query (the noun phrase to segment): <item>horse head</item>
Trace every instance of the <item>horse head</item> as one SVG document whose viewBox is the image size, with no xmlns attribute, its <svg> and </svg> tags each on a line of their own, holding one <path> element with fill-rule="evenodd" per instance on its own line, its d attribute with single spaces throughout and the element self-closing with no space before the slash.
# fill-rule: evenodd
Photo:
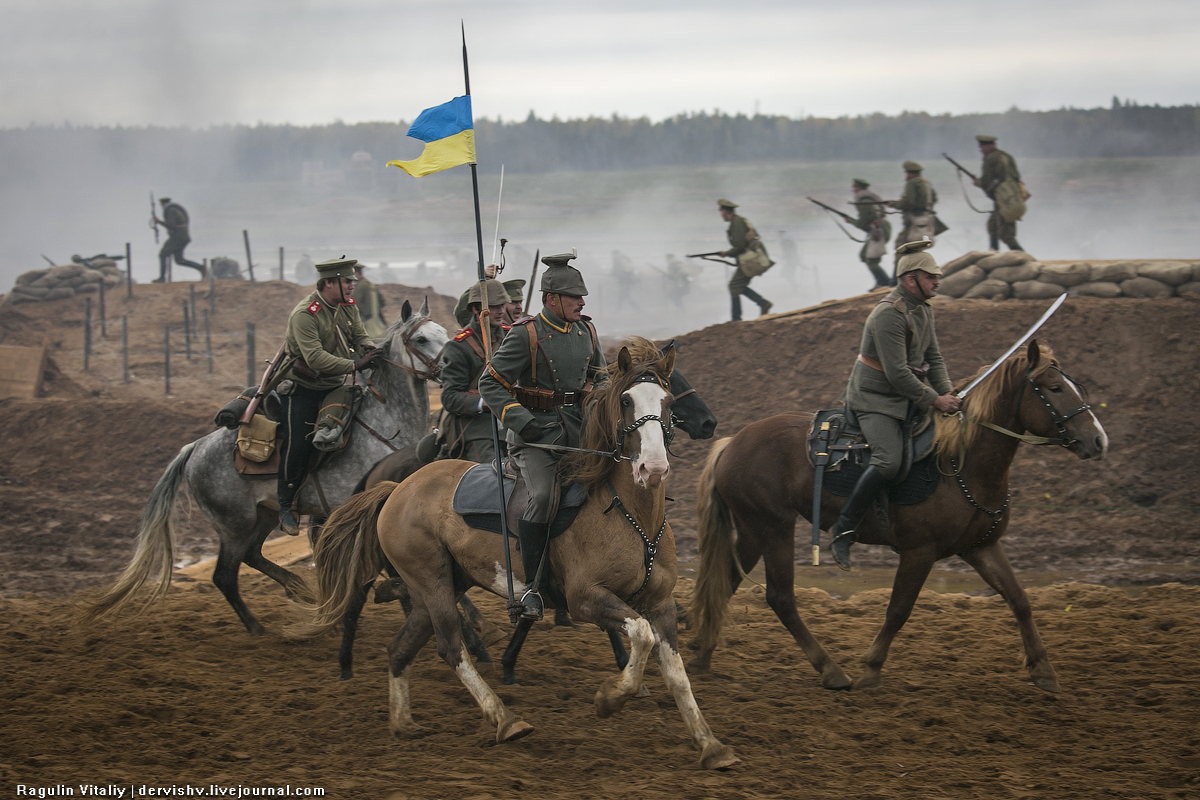
<svg viewBox="0 0 1200 800">
<path fill-rule="evenodd" d="M 681 371 L 675 369 L 670 374 L 669 387 L 674 399 L 672 411 L 676 424 L 693 439 L 708 439 L 713 437 L 718 420 L 688 381 Z M 674 350 L 675 342 L 671 341 L 661 349 L 660 353 L 665 356 L 668 350 Z"/>
<path fill-rule="evenodd" d="M 403 303 L 400 316 L 386 330 L 383 343 L 384 356 L 388 361 L 423 380 L 436 379 L 441 375 L 438 360 L 448 338 L 446 330 L 430 318 L 427 297 L 418 311 L 414 313 L 408 300 Z"/>
<path fill-rule="evenodd" d="M 1101 459 L 1107 451 L 1108 436 L 1086 401 L 1086 390 L 1062 370 L 1057 360 L 1048 352 L 1044 353 L 1036 339 L 1030 341 L 1026 351 L 1025 387 L 1020 406 L 1020 423 L 1030 432 L 1050 439 L 1075 453 L 1081 459 Z"/>
<path fill-rule="evenodd" d="M 675 352 L 671 346 L 656 363 L 634 365 L 628 347 L 622 347 L 617 360 L 617 370 L 612 377 L 612 397 L 619 397 L 619 417 L 617 435 L 617 449 L 630 459 L 635 483 L 645 488 L 657 488 L 670 472 L 667 448 L 673 433 L 671 414 L 673 395 L 669 388 L 669 377 L 674 370 Z M 648 425 L 651 421 L 659 424 Z"/>
</svg>

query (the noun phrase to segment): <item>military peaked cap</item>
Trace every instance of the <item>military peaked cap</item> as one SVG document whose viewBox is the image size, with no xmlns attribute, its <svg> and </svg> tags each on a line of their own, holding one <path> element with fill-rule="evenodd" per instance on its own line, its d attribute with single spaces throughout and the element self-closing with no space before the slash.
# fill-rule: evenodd
<svg viewBox="0 0 1200 800">
<path fill-rule="evenodd" d="M 493 278 L 480 283 L 476 282 L 471 285 L 468 291 L 468 304 L 482 303 L 482 292 L 486 290 L 488 306 L 503 305 L 509 301 L 507 291 L 501 282 Z"/>
<path fill-rule="evenodd" d="M 896 274 L 897 278 L 908 272 L 919 270 L 934 275 L 943 275 L 942 270 L 933 257 L 926 250 L 935 243 L 926 236 L 920 240 L 904 243 L 895 250 L 900 257 L 897 266 Z"/>
<path fill-rule="evenodd" d="M 511 302 L 523 302 L 523 289 L 526 284 L 525 279 L 513 279 L 508 281 L 504 281 L 503 285 L 509 297 Z"/>
<path fill-rule="evenodd" d="M 346 278 L 357 282 L 358 278 L 354 273 L 354 267 L 358 263 L 356 259 L 348 259 L 344 255 L 340 258 L 328 260 L 314 265 L 320 279 Z"/>
<path fill-rule="evenodd" d="M 904 161 L 902 167 L 907 172 L 919 172 L 923 171 L 923 166 L 914 161 Z"/>
<path fill-rule="evenodd" d="M 981 134 L 975 136 L 976 140 L 981 144 L 993 144 L 997 142 L 997 137 L 993 135 L 985 135 Z"/>
<path fill-rule="evenodd" d="M 160 199 L 160 203 L 165 204 L 169 203 L 172 200 L 168 197 L 161 197 Z"/>
<path fill-rule="evenodd" d="M 540 291 L 544 293 L 582 297 L 588 294 L 583 278 L 580 272 L 568 263 L 578 256 L 573 252 L 543 257 L 541 262 L 549 268 L 543 274 L 540 285 Z"/>
<path fill-rule="evenodd" d="M 732 210 L 737 208 L 739 205 L 727 199 L 719 199 L 717 202 L 719 208 L 723 208 Z"/>
<path fill-rule="evenodd" d="M 869 182 L 863 179 L 859 178 L 853 178 L 853 185 L 865 189 L 870 186 Z"/>
</svg>

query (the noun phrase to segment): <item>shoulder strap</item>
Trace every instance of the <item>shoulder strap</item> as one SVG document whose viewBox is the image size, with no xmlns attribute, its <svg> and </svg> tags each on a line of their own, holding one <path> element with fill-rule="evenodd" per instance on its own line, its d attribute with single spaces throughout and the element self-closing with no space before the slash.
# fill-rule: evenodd
<svg viewBox="0 0 1200 800">
<path fill-rule="evenodd" d="M 530 351 L 531 375 L 531 380 L 534 387 L 537 387 L 536 374 L 537 350 L 537 337 L 533 320 L 525 325 L 528 335 Z"/>
<path fill-rule="evenodd" d="M 475 352 L 477 356 L 486 362 L 487 358 L 484 354 L 481 343 L 478 341 L 478 337 L 472 335 L 463 339 L 470 347 Z"/>
</svg>

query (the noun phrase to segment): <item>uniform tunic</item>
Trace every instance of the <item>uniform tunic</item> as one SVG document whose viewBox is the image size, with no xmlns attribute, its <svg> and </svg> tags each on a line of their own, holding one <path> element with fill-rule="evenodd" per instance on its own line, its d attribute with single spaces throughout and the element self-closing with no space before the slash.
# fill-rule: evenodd
<svg viewBox="0 0 1200 800">
<path fill-rule="evenodd" d="M 505 427 L 510 452 L 525 476 L 531 499 L 523 518 L 531 522 L 548 523 L 556 510 L 557 498 L 556 466 L 561 455 L 525 446 L 519 432 L 532 420 L 536 420 L 544 431 L 539 443 L 580 447 L 583 420 L 581 405 L 560 405 L 546 410 L 526 408 L 517 401 L 512 390 L 517 386 L 566 392 L 582 390 L 589 380 L 599 382 L 607 378 L 601 370 L 607 365 L 598 341 L 594 339 L 588 321 L 566 322 L 545 307 L 536 317 L 526 317 L 514 324 L 493 356 L 478 385 L 483 400 Z M 536 361 L 531 360 L 529 329 L 534 331 Z"/>
<path fill-rule="evenodd" d="M 885 243 L 891 236 L 891 225 L 887 219 L 882 200 L 878 194 L 869 190 L 863 190 L 855 195 L 855 202 L 868 204 L 856 206 L 858 213 L 857 228 L 869 234 L 869 240 L 863 244 L 859 254 L 860 260 L 869 265 L 873 260 L 877 265 L 882 256 L 872 258 L 868 258 L 867 252 L 871 239 L 881 240 Z"/>
<path fill-rule="evenodd" d="M 893 203 L 894 207 L 903 212 L 901 230 L 895 242 L 896 248 L 907 242 L 921 239 L 921 234 L 914 230 L 916 220 L 927 215 L 933 216 L 938 197 L 936 191 L 928 181 L 921 176 L 907 178 L 901 198 Z M 930 230 L 927 234 L 932 240 L 934 231 Z"/>
<path fill-rule="evenodd" d="M 184 250 L 191 241 L 189 230 L 189 218 L 185 209 L 177 203 L 167 203 L 163 210 L 163 223 L 169 235 L 159 252 L 160 266 L 160 277 L 165 277 L 168 263 L 174 257 L 175 263 L 201 271 L 205 270 L 203 265 L 184 258 Z"/>
<path fill-rule="evenodd" d="M 860 346 L 860 354 L 884 367 L 880 371 L 860 361 L 855 361 L 844 397 L 846 406 L 857 415 L 872 452 L 871 461 L 889 481 L 900 471 L 903 452 L 902 423 L 909 416 L 910 405 L 923 414 L 939 396 L 948 393 L 952 388 L 936 338 L 932 308 L 903 287 L 897 287 L 873 309 L 865 324 Z M 916 377 L 911 368 L 919 368 L 928 363 L 929 386 Z"/>
<path fill-rule="evenodd" d="M 979 185 L 989 197 L 994 199 L 996 188 L 1002 183 L 1009 180 L 1019 182 L 1021 177 L 1014 158 L 1007 152 L 997 149 L 984 156 Z M 1004 219 L 998 207 L 994 207 L 987 220 L 987 230 L 993 248 L 998 247 L 999 242 L 1003 242 L 1012 249 L 1020 249 L 1016 237 L 1016 222 L 1009 222 Z"/>
<path fill-rule="evenodd" d="M 441 389 L 441 403 L 446 415 L 442 422 L 450 457 L 482 462 L 495 460 L 492 417 L 479 394 L 478 383 L 487 363 L 481 354 L 485 351 L 477 318 L 470 325 L 460 330 L 446 346 L 442 358 Z M 493 326 L 491 330 L 493 351 L 497 348 L 506 330 Z"/>
</svg>

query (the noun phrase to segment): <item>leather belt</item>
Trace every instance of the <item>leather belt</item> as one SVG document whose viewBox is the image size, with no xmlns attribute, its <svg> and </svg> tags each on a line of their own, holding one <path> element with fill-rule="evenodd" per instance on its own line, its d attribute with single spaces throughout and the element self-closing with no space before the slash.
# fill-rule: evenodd
<svg viewBox="0 0 1200 800">
<path fill-rule="evenodd" d="M 866 366 L 880 372 L 884 372 L 883 364 L 860 353 L 857 357 L 857 360 Z M 918 379 L 925 380 L 929 370 L 929 364 L 923 363 L 920 367 L 916 367 L 908 366 L 908 367 Z"/>
<path fill-rule="evenodd" d="M 514 390 L 515 397 L 519 403 L 529 409 L 542 410 L 550 410 L 558 406 L 567 405 L 582 405 L 588 394 L 588 390 L 579 390 L 564 392 L 557 392 L 547 389 L 529 388 L 517 386 Z"/>
</svg>

